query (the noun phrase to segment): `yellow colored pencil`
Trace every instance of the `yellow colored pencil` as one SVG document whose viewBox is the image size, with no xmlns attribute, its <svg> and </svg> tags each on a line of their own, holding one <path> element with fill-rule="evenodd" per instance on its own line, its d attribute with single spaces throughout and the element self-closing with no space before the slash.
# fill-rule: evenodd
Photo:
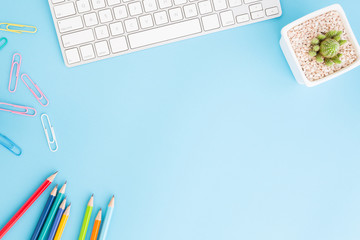
<svg viewBox="0 0 360 240">
<path fill-rule="evenodd" d="M 57 230 L 54 238 L 52 239 L 55 240 L 60 240 L 62 235 L 68 219 L 70 212 L 71 204 L 69 204 L 64 213 L 62 217 Z"/>
</svg>

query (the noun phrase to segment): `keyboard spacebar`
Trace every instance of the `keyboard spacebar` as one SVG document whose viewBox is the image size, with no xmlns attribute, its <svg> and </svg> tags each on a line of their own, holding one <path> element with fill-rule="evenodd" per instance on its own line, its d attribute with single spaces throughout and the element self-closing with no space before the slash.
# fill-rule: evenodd
<svg viewBox="0 0 360 240">
<path fill-rule="evenodd" d="M 187 36 L 201 32 L 201 28 L 200 24 L 199 19 L 195 19 L 187 21 L 153 29 L 128 35 L 129 40 L 131 48 L 137 48 L 141 47 L 174 39 Z"/>
</svg>

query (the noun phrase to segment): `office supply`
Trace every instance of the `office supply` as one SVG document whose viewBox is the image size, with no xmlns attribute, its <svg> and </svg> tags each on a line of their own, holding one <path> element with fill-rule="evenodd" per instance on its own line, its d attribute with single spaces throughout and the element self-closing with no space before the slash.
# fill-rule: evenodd
<svg viewBox="0 0 360 240">
<path fill-rule="evenodd" d="M 17 88 L 18 81 L 19 75 L 22 59 L 22 58 L 21 54 L 17 53 L 16 52 L 13 56 L 12 61 L 10 73 L 10 75 L 8 89 L 11 93 L 15 92 Z M 16 65 L 16 70 L 14 73 L 14 68 Z M 15 80 L 13 80 L 14 74 L 15 72 Z M 14 87 L 12 90 L 12 85 L 14 85 Z M 18 58 L 18 59 L 15 58 L 19 57 Z M 15 81 L 15 83 L 12 82 Z"/>
<path fill-rule="evenodd" d="M 78 240 L 85 240 L 86 235 L 88 227 L 90 221 L 91 215 L 93 208 L 93 195 L 92 195 L 87 205 L 81 228 Z"/>
<path fill-rule="evenodd" d="M 55 152 L 58 150 L 58 145 L 54 129 L 47 114 L 42 114 L 41 116 L 41 120 L 42 124 L 45 134 L 50 151 Z M 49 129 L 51 134 L 50 136 L 49 134 Z"/>
<path fill-rule="evenodd" d="M 101 209 L 100 209 L 95 219 L 92 232 L 90 239 L 91 240 L 97 240 L 100 228 L 101 223 L 102 211 Z"/>
<path fill-rule="evenodd" d="M 37 239 L 44 224 L 47 216 L 50 211 L 51 208 L 56 196 L 57 192 L 58 185 L 55 186 L 55 187 L 50 194 L 50 195 L 47 201 L 40 217 L 33 233 L 31 240 L 37 240 Z"/>
<path fill-rule="evenodd" d="M 12 114 L 17 114 L 26 116 L 30 116 L 32 117 L 36 115 L 36 109 L 35 109 L 31 107 L 18 105 L 2 102 L 0 102 L 0 111 L 4 111 L 14 113 Z"/>
<path fill-rule="evenodd" d="M 37 199 L 48 187 L 53 181 L 55 178 L 58 172 L 56 172 L 45 180 L 40 186 L 33 194 L 25 203 L 15 214 L 9 221 L 0 231 L 0 239 L 4 237 L 5 235 L 12 227 L 21 217 Z"/>
<path fill-rule="evenodd" d="M 2 145 L 16 156 L 20 156 L 22 152 L 21 148 L 11 140 L 9 138 L 2 134 L 0 134 L 0 144 Z"/>
<path fill-rule="evenodd" d="M 0 39 L 0 51 L 3 47 L 4 48 L 8 41 L 7 38 L 3 37 L 1 38 Z"/>
<path fill-rule="evenodd" d="M 64 213 L 59 224 L 57 231 L 55 235 L 54 240 L 60 240 L 66 225 L 70 212 L 71 204 L 69 204 Z"/>
<path fill-rule="evenodd" d="M 1 31 L 5 31 L 17 33 L 35 33 L 37 30 L 38 29 L 34 26 L 25 25 L 9 23 L 0 23 L 0 29 Z"/>
<path fill-rule="evenodd" d="M 51 229 L 50 229 L 54 220 L 56 213 L 64 197 L 64 195 L 66 187 L 66 181 L 65 183 L 61 188 L 59 191 L 48 215 L 42 229 L 38 238 L 38 240 L 44 240 L 49 233 Z"/>
<path fill-rule="evenodd" d="M 62 216 L 64 212 L 66 203 L 66 198 L 65 198 L 60 205 L 58 210 L 57 211 L 55 218 L 52 225 L 51 230 L 49 234 L 48 240 L 53 240 L 54 237 Z"/>
<path fill-rule="evenodd" d="M 172 42 L 257 22 L 281 16 L 280 0 L 206 0 L 201 1 L 173 0 L 122 0 L 81 0 L 76 2 L 61 0 L 48 0 L 65 64 L 69 67 L 75 66 L 140 50 Z"/>
<path fill-rule="evenodd" d="M 106 239 L 108 232 L 109 227 L 111 220 L 114 208 L 114 196 L 113 196 L 110 201 L 106 211 L 106 215 L 104 221 L 101 231 L 100 235 L 99 240 L 106 240 Z"/>
<path fill-rule="evenodd" d="M 34 96 L 41 105 L 45 107 L 48 106 L 49 102 L 49 101 L 45 95 L 38 86 L 39 85 L 35 84 L 33 80 L 27 75 L 29 74 L 22 74 L 21 77 L 22 80 L 26 86 Z M 27 83 L 29 82 L 30 84 Z"/>
</svg>

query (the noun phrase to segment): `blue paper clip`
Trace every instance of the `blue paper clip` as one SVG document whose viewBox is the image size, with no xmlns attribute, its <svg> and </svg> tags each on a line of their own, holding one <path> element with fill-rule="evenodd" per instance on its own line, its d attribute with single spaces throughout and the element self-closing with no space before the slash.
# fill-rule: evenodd
<svg viewBox="0 0 360 240">
<path fill-rule="evenodd" d="M 16 156 L 20 156 L 22 152 L 21 148 L 8 138 L 5 136 L 1 134 L 0 135 L 0 144 L 2 145 Z"/>
<path fill-rule="evenodd" d="M 3 37 L 1 38 L 0 39 L 0 51 L 3 47 L 4 48 L 8 41 L 7 38 Z"/>
<path fill-rule="evenodd" d="M 45 134 L 47 140 L 48 146 L 51 152 L 56 152 L 58 149 L 58 144 L 56 138 L 56 137 L 53 126 L 52 126 L 49 118 L 47 114 L 42 114 L 41 116 L 41 120 L 42 124 Z M 50 131 L 50 135 L 49 133 Z"/>
</svg>

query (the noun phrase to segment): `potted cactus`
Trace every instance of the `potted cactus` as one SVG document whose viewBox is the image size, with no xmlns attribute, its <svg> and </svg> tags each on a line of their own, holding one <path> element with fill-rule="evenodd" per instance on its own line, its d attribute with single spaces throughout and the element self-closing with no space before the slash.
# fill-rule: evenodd
<svg viewBox="0 0 360 240">
<path fill-rule="evenodd" d="M 285 56 L 298 83 L 311 87 L 320 84 L 336 77 L 360 65 L 360 48 L 344 12 L 340 5 L 336 4 L 310 14 L 286 26 L 282 30 L 282 36 L 280 44 Z"/>
</svg>

